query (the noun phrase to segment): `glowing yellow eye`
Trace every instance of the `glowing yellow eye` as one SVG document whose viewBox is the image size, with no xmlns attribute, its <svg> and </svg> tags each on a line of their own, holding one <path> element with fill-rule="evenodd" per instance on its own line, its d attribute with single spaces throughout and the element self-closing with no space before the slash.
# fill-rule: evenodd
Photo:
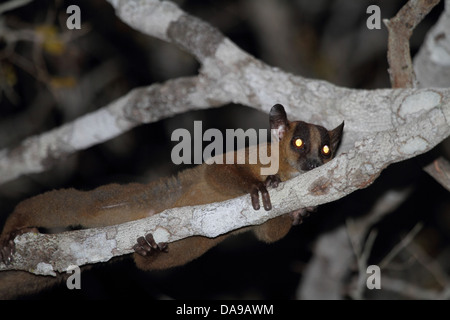
<svg viewBox="0 0 450 320">
<path fill-rule="evenodd" d="M 302 139 L 298 138 L 296 140 L 295 138 L 294 145 L 299 148 L 303 146 L 303 142 Z"/>
<path fill-rule="evenodd" d="M 322 148 L 322 152 L 324 155 L 328 155 L 330 153 L 330 149 L 328 145 L 324 145 Z"/>
</svg>

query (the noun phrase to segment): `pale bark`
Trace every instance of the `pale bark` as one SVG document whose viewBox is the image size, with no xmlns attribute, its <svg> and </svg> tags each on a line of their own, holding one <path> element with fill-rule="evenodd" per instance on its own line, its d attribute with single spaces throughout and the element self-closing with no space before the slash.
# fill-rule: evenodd
<svg viewBox="0 0 450 320">
<path fill-rule="evenodd" d="M 0 150 L 0 174 L 2 183 L 24 174 L 45 170 L 61 157 L 112 138 L 142 123 L 147 123 L 190 110 L 222 105 L 231 102 L 244 104 L 266 112 L 276 103 L 284 104 L 289 117 L 322 124 L 330 128 L 345 120 L 344 137 L 339 155 L 329 163 L 289 181 L 270 191 L 273 207 L 269 212 L 255 211 L 251 208 L 249 196 L 202 206 L 171 209 L 149 218 L 120 225 L 53 235 L 23 235 L 16 240 L 17 250 L 14 263 L 7 267 L 0 263 L 0 270 L 20 269 L 41 274 L 52 274 L 56 271 L 65 271 L 68 266 L 105 261 L 114 256 L 130 253 L 136 238 L 151 231 L 157 242 L 171 242 L 194 235 L 213 237 L 244 226 L 259 224 L 271 218 L 301 207 L 315 206 L 342 198 L 354 191 L 369 186 L 389 164 L 405 160 L 426 152 L 450 135 L 450 89 L 400 89 L 358 90 L 338 87 L 324 81 L 306 79 L 269 66 L 247 54 L 210 25 L 185 13 L 170 1 L 111 1 L 117 15 L 126 23 L 145 34 L 176 44 L 196 57 L 202 66 L 198 76 L 171 80 L 165 83 L 137 89 L 106 106 L 52 131 L 27 139 L 17 147 Z"/>
</svg>

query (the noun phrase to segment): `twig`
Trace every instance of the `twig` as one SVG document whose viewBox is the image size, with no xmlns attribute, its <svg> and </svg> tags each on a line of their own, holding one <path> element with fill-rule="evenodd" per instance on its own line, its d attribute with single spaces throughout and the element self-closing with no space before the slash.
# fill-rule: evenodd
<svg viewBox="0 0 450 320">
<path fill-rule="evenodd" d="M 385 276 L 383 276 L 383 281 L 382 288 L 388 290 L 392 291 L 411 298 L 418 299 L 442 300 L 450 298 L 450 287 L 444 289 L 440 292 L 435 291 L 437 290 L 423 288 L 402 280 Z"/>
<path fill-rule="evenodd" d="M 417 86 L 415 75 L 410 54 L 409 40 L 415 28 L 422 20 L 439 2 L 439 0 L 410 0 L 406 5 L 402 7 L 395 17 L 388 20 L 383 21 L 387 27 L 389 32 L 388 41 L 388 59 L 391 84 L 393 88 L 411 88 Z"/>
<path fill-rule="evenodd" d="M 352 245 L 355 256 L 357 261 L 358 271 L 358 275 L 355 289 L 350 292 L 351 298 L 359 300 L 363 298 L 364 291 L 366 287 L 367 273 L 368 261 L 376 238 L 378 233 L 376 229 L 370 231 L 366 241 L 363 246 L 358 246 L 359 241 L 356 239 L 352 239 L 350 231 L 348 232 Z M 349 224 L 351 220 L 347 220 L 347 225 Z"/>
<path fill-rule="evenodd" d="M 429 271 L 440 285 L 444 288 L 450 288 L 450 280 L 446 273 L 436 259 L 430 257 L 425 251 L 422 247 L 412 242 L 407 248 L 410 253 L 411 253 L 412 257 Z"/>
<path fill-rule="evenodd" d="M 437 181 L 445 188 L 449 191 L 450 191 L 450 162 L 444 158 L 440 157 L 436 159 L 433 162 L 428 165 L 426 165 L 423 169 Z"/>
<path fill-rule="evenodd" d="M 382 269 L 386 268 L 391 261 L 398 255 L 398 253 L 408 246 L 413 240 L 423 227 L 423 223 L 417 223 L 413 229 L 409 232 L 405 238 L 404 238 L 395 246 L 393 248 L 383 259 L 379 264 L 380 268 L 381 269 Z"/>
<path fill-rule="evenodd" d="M 20 7 L 25 5 L 33 1 L 34 0 L 11 0 L 7 2 L 0 5 L 0 15 L 8 11 L 13 10 Z"/>
</svg>

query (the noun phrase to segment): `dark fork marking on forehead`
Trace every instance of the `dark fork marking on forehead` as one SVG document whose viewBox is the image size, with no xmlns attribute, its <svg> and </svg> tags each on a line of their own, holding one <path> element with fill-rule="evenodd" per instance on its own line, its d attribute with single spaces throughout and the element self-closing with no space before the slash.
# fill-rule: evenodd
<svg viewBox="0 0 450 320">
<path fill-rule="evenodd" d="M 305 122 L 299 120 L 295 127 L 293 132 L 292 137 L 299 137 L 306 142 L 309 142 L 310 140 L 310 131 L 309 124 Z"/>
<path fill-rule="evenodd" d="M 296 125 L 293 131 L 293 137 L 299 137 L 310 147 L 316 148 L 320 148 L 325 144 L 330 147 L 330 138 L 328 130 L 321 126 L 311 124 L 301 121 L 299 121 Z"/>
<path fill-rule="evenodd" d="M 316 130 L 318 130 L 320 137 L 320 143 L 319 147 L 323 146 L 324 145 L 328 145 L 331 149 L 332 147 L 330 144 L 330 138 L 329 131 L 325 128 L 321 126 L 315 126 Z"/>
<path fill-rule="evenodd" d="M 309 143 L 310 143 L 312 150 L 310 151 L 315 152 L 321 145 L 321 134 L 317 127 L 313 125 L 309 125 L 310 137 Z"/>
</svg>

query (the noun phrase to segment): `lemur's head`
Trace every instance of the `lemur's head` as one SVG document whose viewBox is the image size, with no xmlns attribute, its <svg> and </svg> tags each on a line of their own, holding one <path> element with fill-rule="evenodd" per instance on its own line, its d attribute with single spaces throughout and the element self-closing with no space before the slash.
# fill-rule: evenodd
<svg viewBox="0 0 450 320">
<path fill-rule="evenodd" d="M 301 173 L 313 169 L 330 161 L 334 156 L 341 140 L 344 125 L 344 121 L 337 127 L 330 131 L 322 126 L 308 123 L 301 121 L 288 121 L 284 107 L 280 104 L 275 104 L 270 111 L 270 126 L 272 131 L 278 136 L 280 151 L 280 158 L 285 159 L 291 167 Z"/>
</svg>

